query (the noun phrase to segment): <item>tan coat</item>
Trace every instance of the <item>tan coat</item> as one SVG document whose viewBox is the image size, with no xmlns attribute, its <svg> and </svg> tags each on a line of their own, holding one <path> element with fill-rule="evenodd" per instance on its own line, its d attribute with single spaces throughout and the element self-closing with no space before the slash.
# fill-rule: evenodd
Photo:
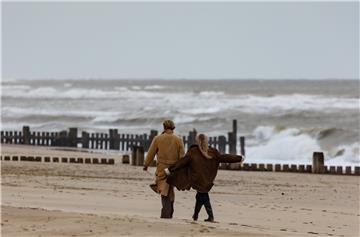
<svg viewBox="0 0 360 237">
<path fill-rule="evenodd" d="M 158 190 L 161 195 L 168 196 L 169 192 L 169 185 L 166 181 L 167 176 L 164 170 L 165 168 L 169 168 L 172 164 L 173 165 L 184 156 L 184 146 L 183 142 L 181 138 L 174 134 L 172 130 L 166 130 L 165 132 L 155 137 L 152 142 L 148 151 L 145 162 L 144 161 L 144 166 L 149 166 L 153 160 L 156 154 L 157 156 L 157 168 L 155 173 L 156 177 L 156 182 Z"/>
</svg>

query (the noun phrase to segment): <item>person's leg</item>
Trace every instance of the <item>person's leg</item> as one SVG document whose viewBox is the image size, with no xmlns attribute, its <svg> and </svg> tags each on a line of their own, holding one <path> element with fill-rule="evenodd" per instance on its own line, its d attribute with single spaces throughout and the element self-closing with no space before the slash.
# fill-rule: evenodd
<svg viewBox="0 0 360 237">
<path fill-rule="evenodd" d="M 213 222 L 214 220 L 213 210 L 212 209 L 209 196 L 208 193 L 203 193 L 203 199 L 205 208 L 208 215 L 208 218 L 203 221 Z"/>
<path fill-rule="evenodd" d="M 161 195 L 162 206 L 161 213 L 161 218 L 171 218 L 172 216 L 172 206 L 171 201 L 169 197 L 170 196 L 167 196 Z"/>
<path fill-rule="evenodd" d="M 174 217 L 173 216 L 174 210 L 174 205 L 175 195 L 174 188 L 175 187 L 171 186 L 169 188 L 169 196 L 168 194 L 170 201 L 170 218 Z"/>
<path fill-rule="evenodd" d="M 196 200 L 194 209 L 194 213 L 192 217 L 194 221 L 197 221 L 199 212 L 200 212 L 202 205 L 203 204 L 200 199 L 200 195 L 198 191 L 196 195 Z"/>
</svg>

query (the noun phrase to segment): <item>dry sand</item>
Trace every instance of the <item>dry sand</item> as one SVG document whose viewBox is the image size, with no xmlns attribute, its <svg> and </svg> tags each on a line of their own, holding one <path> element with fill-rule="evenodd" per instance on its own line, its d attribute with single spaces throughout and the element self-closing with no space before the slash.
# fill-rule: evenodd
<svg viewBox="0 0 360 237">
<path fill-rule="evenodd" d="M 5 161 L 1 161 L 1 218 L 2 236 L 359 236 L 359 188 L 360 178 L 356 176 L 323 175 L 263 172 L 225 171 L 220 170 L 210 194 L 215 216 L 217 223 L 207 223 L 202 221 L 206 216 L 205 209 L 201 210 L 199 221 L 193 222 L 191 218 L 194 204 L 195 191 L 176 192 L 175 211 L 173 220 L 159 219 L 161 205 L 160 197 L 147 186 L 153 182 L 155 168 L 149 168 L 149 172 L 143 172 L 142 168 L 121 164 L 119 155 L 113 154 L 108 155 L 25 146 L 6 145 L 2 147 L 2 155 L 15 154 L 86 157 L 117 157 L 116 165 L 69 164 Z"/>
</svg>

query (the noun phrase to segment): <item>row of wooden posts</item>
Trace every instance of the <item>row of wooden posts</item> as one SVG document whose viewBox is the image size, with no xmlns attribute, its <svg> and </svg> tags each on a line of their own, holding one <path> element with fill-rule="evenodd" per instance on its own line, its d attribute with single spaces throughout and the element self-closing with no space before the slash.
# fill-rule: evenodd
<svg viewBox="0 0 360 237">
<path fill-rule="evenodd" d="M 99 164 L 114 165 L 115 163 L 115 159 L 111 158 L 82 158 L 76 157 L 78 158 L 70 157 L 56 157 L 44 156 L 46 157 L 40 156 L 35 156 L 15 155 L 0 155 L 0 160 L 9 161 L 21 161 L 40 162 L 50 163 L 48 162 L 56 163 L 67 163 L 88 164 Z"/>
<path fill-rule="evenodd" d="M 351 166 L 346 166 L 344 170 L 342 166 L 325 166 L 324 161 L 324 156 L 323 152 L 313 152 L 312 165 L 306 165 L 302 164 L 298 165 L 294 164 L 272 164 L 242 163 L 244 164 L 236 163 L 221 163 L 219 169 L 231 170 L 258 171 L 281 172 L 311 173 L 320 174 L 356 175 L 360 175 L 360 167 L 356 166 L 352 168 Z M 144 149 L 141 147 L 134 147 L 132 151 L 131 158 L 131 162 L 129 155 L 123 155 L 122 163 L 127 164 L 138 166 L 143 166 L 144 162 Z M 150 166 L 155 166 L 156 164 L 154 160 Z"/>
<path fill-rule="evenodd" d="M 349 166 L 344 167 L 342 166 L 324 166 L 324 156 L 322 152 L 313 152 L 313 161 L 312 165 L 279 164 L 245 163 L 241 164 L 237 163 L 229 164 L 221 164 L 219 168 L 227 170 L 257 171 L 278 172 L 312 173 L 323 174 L 353 175 L 360 176 L 360 167 L 358 166 L 353 167 Z M 88 164 L 92 164 L 113 165 L 117 163 L 114 158 L 102 158 L 86 157 L 82 158 L 66 157 L 35 156 L 15 155 L 1 155 L 0 160 L 9 161 L 23 161 L 53 163 L 65 163 Z M 144 162 L 144 148 L 139 146 L 134 146 L 130 155 L 125 153 L 122 157 L 122 164 L 130 164 L 134 166 L 143 166 Z M 154 159 L 150 166 L 156 166 L 156 162 Z"/>
<path fill-rule="evenodd" d="M 140 146 L 144 148 L 144 151 L 147 151 L 150 145 L 152 140 L 159 132 L 155 130 L 151 130 L 149 134 L 119 134 L 117 129 L 109 129 L 109 134 L 101 133 L 89 133 L 83 130 L 80 137 L 78 137 L 78 128 L 70 128 L 69 131 L 51 132 L 31 132 L 29 126 L 23 126 L 22 131 L 1 131 L 1 144 L 17 144 L 34 145 L 49 146 L 72 147 L 78 147 L 94 149 L 130 151 L 133 146 Z M 245 155 L 245 138 L 241 136 L 238 140 L 237 133 L 237 121 L 233 119 L 232 126 L 232 131 L 227 133 L 227 137 L 223 135 L 215 137 L 209 137 L 209 144 L 217 149 L 222 153 L 228 152 L 226 153 L 236 154 L 238 142 L 240 143 L 240 153 Z M 185 148 L 189 147 L 194 144 L 197 133 L 195 129 L 186 136 L 182 136 Z"/>
</svg>

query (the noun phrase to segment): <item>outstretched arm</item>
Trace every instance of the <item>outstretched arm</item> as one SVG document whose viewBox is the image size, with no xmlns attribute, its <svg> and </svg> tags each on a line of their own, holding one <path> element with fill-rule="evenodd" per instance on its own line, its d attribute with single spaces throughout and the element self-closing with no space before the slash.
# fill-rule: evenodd
<svg viewBox="0 0 360 237">
<path fill-rule="evenodd" d="M 168 169 L 171 172 L 173 172 L 186 166 L 190 163 L 190 156 L 186 155 L 183 158 L 178 161 L 172 166 Z"/>
<path fill-rule="evenodd" d="M 231 163 L 242 162 L 244 161 L 245 157 L 242 155 L 223 154 L 219 154 L 218 158 L 219 162 Z"/>
</svg>

